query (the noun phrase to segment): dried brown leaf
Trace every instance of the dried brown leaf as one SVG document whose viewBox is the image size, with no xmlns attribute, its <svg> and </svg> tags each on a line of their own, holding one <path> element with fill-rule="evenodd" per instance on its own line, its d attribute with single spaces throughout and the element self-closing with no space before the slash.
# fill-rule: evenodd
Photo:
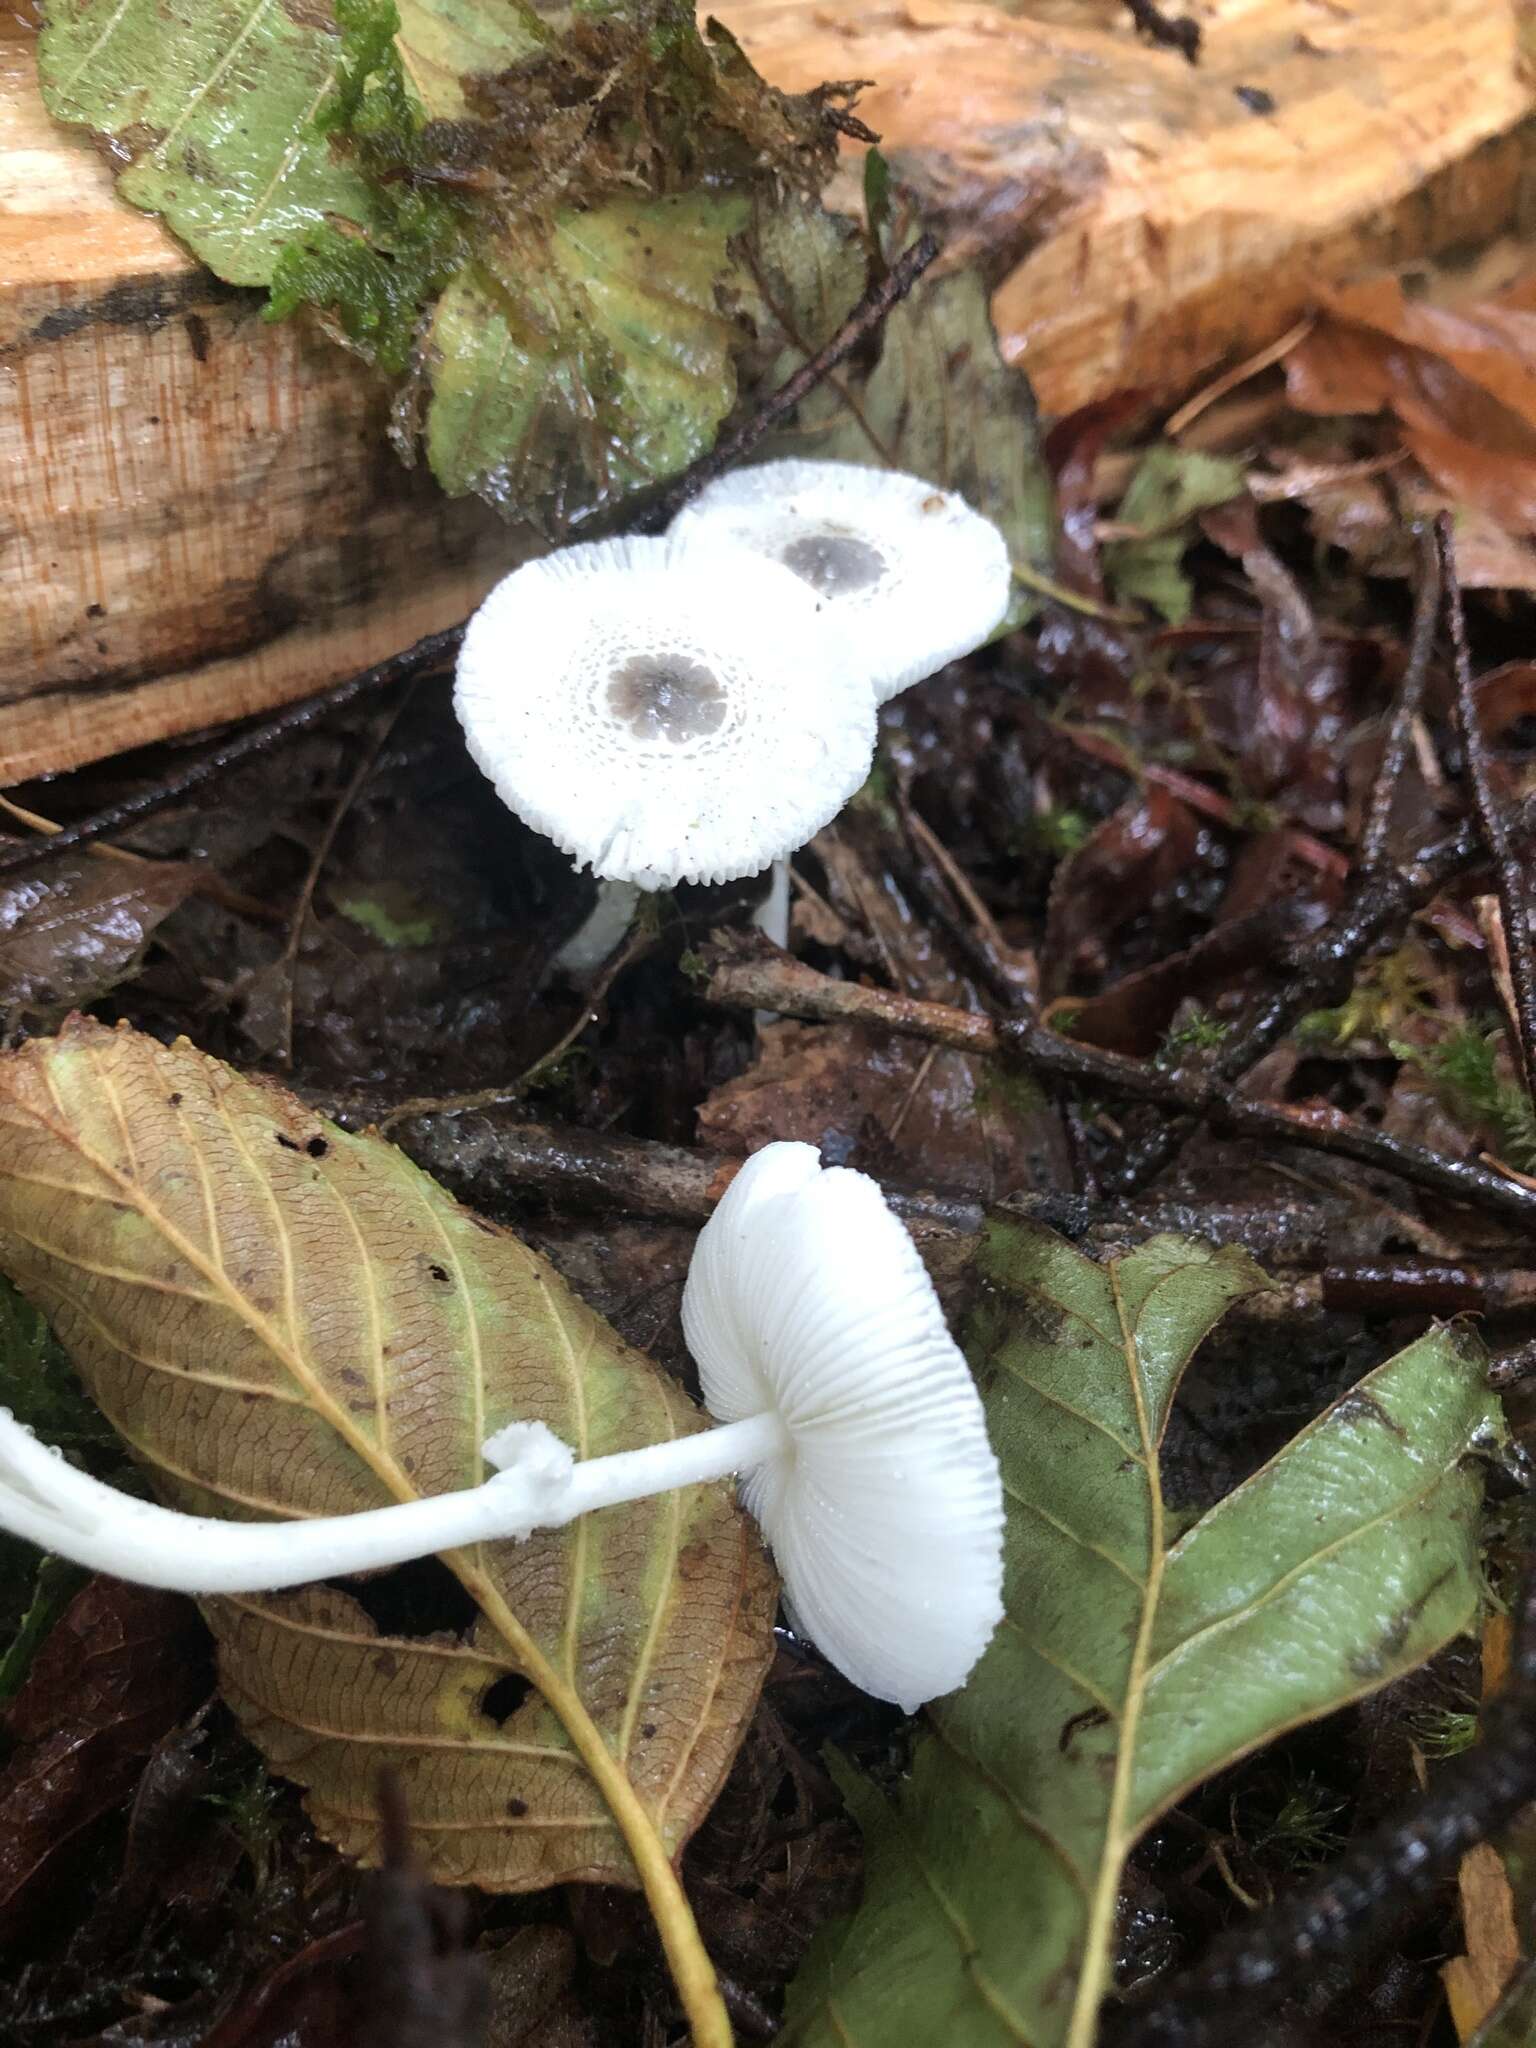
<svg viewBox="0 0 1536 2048">
<path fill-rule="evenodd" d="M 464 1210 L 383 1141 L 339 1132 L 278 1088 L 246 1079 L 190 1048 L 73 1020 L 59 1038 L 28 1043 L 0 1063 L 0 1260 L 49 1315 L 95 1398 L 171 1503 L 244 1518 L 345 1512 L 480 1482 L 483 1439 L 512 1420 L 539 1419 L 588 1455 L 693 1431 L 701 1419 L 678 1387 L 618 1340 L 522 1243 Z M 445 1560 L 480 1611 L 466 1634 L 382 1635 L 358 1599 L 334 1587 L 205 1602 L 227 1696 L 273 1766 L 303 1783 L 317 1826 L 352 1855 L 377 1857 L 377 1776 L 388 1765 L 408 1795 L 413 1837 L 433 1878 L 513 1891 L 575 1879 L 635 1881 L 611 1802 L 635 1800 L 670 1857 L 679 1851 L 726 1773 L 770 1656 L 774 1585 L 751 1526 L 720 1484 L 623 1506 L 521 1544 L 483 1545 Z"/>
</svg>

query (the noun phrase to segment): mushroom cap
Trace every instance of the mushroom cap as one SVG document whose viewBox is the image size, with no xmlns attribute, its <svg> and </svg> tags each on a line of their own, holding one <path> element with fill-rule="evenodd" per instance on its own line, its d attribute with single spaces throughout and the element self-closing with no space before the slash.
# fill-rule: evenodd
<svg viewBox="0 0 1536 2048">
<path fill-rule="evenodd" d="M 747 554 L 704 560 L 669 539 L 624 539 L 575 545 L 524 566 L 497 585 L 468 624 L 458 664 L 455 703 L 471 754 L 512 810 L 598 876 L 654 889 L 682 881 L 721 881 L 755 873 L 807 841 L 836 814 L 869 773 L 875 734 L 867 687 L 815 593 L 789 570 Z"/>
<path fill-rule="evenodd" d="M 1003 1504 L 999 1468 L 988 1441 L 981 1401 L 915 1247 L 872 1179 L 845 1168 L 823 1169 L 811 1145 L 778 1141 L 744 1164 L 699 1237 L 683 1299 L 683 1325 L 710 1412 L 723 1422 L 775 1410 L 790 1433 L 791 1448 L 743 1477 L 741 1496 L 764 1530 L 782 1574 L 790 1618 L 855 1684 L 908 1710 L 963 1683 L 1001 1619 Z"/>
<path fill-rule="evenodd" d="M 707 488 L 675 518 L 669 534 L 690 545 L 718 543 L 747 547 L 794 570 L 829 601 L 831 610 L 846 624 L 880 703 L 988 640 L 1007 613 L 1012 573 L 1006 542 L 998 529 L 957 495 L 915 476 L 847 463 L 783 460 L 731 473 Z"/>
</svg>

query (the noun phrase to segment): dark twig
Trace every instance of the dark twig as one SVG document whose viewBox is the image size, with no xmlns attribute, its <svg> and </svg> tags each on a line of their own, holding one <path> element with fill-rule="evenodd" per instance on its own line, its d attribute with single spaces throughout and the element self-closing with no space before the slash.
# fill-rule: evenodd
<svg viewBox="0 0 1536 2048">
<path fill-rule="evenodd" d="M 1483 1166 L 1454 1159 L 1371 1128 L 1339 1112 L 1316 1112 L 1242 1099 L 1214 1069 L 1172 1072 L 1069 1040 L 1023 1017 L 994 1018 L 824 976 L 763 942 L 729 935 L 706 954 L 712 968 L 704 999 L 724 1007 L 768 1010 L 815 1021 L 864 1022 L 982 1057 L 1015 1059 L 1040 1075 L 1118 1098 L 1166 1107 L 1230 1134 L 1306 1147 L 1395 1174 L 1411 1184 L 1509 1220 L 1536 1222 L 1536 1192 Z"/>
<path fill-rule="evenodd" d="M 1401 1917 L 1405 1907 L 1448 1874 L 1466 1850 L 1500 1830 L 1536 1795 L 1536 1570 L 1529 1569 L 1516 1606 L 1509 1684 L 1484 1712 L 1482 1742 L 1440 1768 L 1431 1792 L 1371 1833 L 1340 1861 L 1250 1924 L 1215 1939 L 1202 1961 L 1153 2008 L 1125 2012 L 1113 2036 L 1127 2048 L 1214 2048 L 1235 2038 L 1239 2023 L 1326 1962 L 1365 1949 Z"/>
<path fill-rule="evenodd" d="M 1504 927 L 1518 1026 L 1516 1053 L 1527 1093 L 1536 1098 L 1536 961 L 1533 957 L 1525 875 L 1514 850 L 1501 806 L 1492 787 L 1487 750 L 1476 704 L 1462 595 L 1456 570 L 1449 514 L 1441 514 L 1435 526 L 1453 655 L 1458 712 L 1477 818 L 1490 857 Z"/>
<path fill-rule="evenodd" d="M 1399 687 L 1382 756 L 1375 775 L 1359 851 L 1359 866 L 1366 872 L 1374 872 L 1383 866 L 1394 801 L 1411 744 L 1413 723 L 1420 706 L 1431 663 L 1441 603 L 1440 557 L 1434 529 L 1422 526 L 1418 530 L 1418 560 L 1414 613 L 1408 658 Z"/>
<path fill-rule="evenodd" d="M 246 728 L 176 772 L 102 810 L 69 824 L 47 839 L 0 850 L 0 876 L 26 871 L 72 849 L 115 833 L 174 802 L 364 694 L 446 664 L 455 657 L 465 628 L 461 623 L 428 636 L 378 664 L 294 704 L 269 720 Z M 939 244 L 931 234 L 923 234 L 857 305 L 834 337 L 756 409 L 641 512 L 620 521 L 613 530 L 652 533 L 663 530 L 682 506 L 744 457 L 872 333 L 939 254 Z"/>
<path fill-rule="evenodd" d="M 1125 0 L 1137 34 L 1153 44 L 1179 51 L 1192 66 L 1198 64 L 1202 38 L 1201 28 L 1193 18 L 1188 16 L 1173 17 L 1165 13 L 1150 0 Z"/>
<path fill-rule="evenodd" d="M 67 825 L 45 840 L 26 843 L 0 852 L 0 876 L 28 870 L 68 850 L 104 838 L 165 807 L 316 722 L 360 696 L 415 677 L 453 658 L 463 633 L 462 625 L 427 636 L 386 660 L 293 705 L 260 724 L 248 726 L 172 774 L 95 813 Z"/>
<path fill-rule="evenodd" d="M 1414 913 L 1452 880 L 1487 859 L 1477 825 L 1469 820 L 1448 837 L 1402 865 L 1360 871 L 1328 926 L 1292 951 L 1286 984 L 1258 1001 L 1241 1027 L 1233 1032 L 1196 1076 L 1176 1069 L 1177 1078 L 1201 1078 L 1233 1086 L 1309 1012 L 1344 1000 L 1365 956 L 1396 941 Z M 1114 1181 L 1115 1191 L 1124 1195 L 1141 1187 L 1173 1159 L 1192 1128 L 1175 1120 L 1149 1135 L 1130 1151 Z M 1522 843 L 1536 831 L 1536 801 L 1528 800 L 1516 817 L 1511 836 Z"/>
</svg>

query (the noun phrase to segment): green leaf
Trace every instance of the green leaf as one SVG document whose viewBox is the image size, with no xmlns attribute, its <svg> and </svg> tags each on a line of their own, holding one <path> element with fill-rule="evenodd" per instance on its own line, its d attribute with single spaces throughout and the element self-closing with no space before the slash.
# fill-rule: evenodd
<svg viewBox="0 0 1536 2048">
<path fill-rule="evenodd" d="M 952 2048 L 1088 2048 L 1108 1979 L 1115 1910 L 1125 1860 L 1138 1835 L 1194 1785 L 1280 1733 L 1389 1682 L 1468 1626 L 1479 1604 L 1476 1453 L 1498 1443 L 1502 1428 L 1475 1345 L 1456 1329 L 1437 1330 L 1367 1377 L 1234 1493 L 1173 1542 L 1159 1478 L 1159 1445 L 1178 1382 L 1195 1348 L 1229 1303 L 1267 1284 L 1244 1254 L 1161 1238 L 1102 1269 L 1042 1230 L 995 1225 L 981 1257 L 992 1292 L 970 1333 L 1008 1498 L 1006 1620 L 965 1690 L 938 1704 L 896 1805 L 864 1787 L 854 1805 L 869 1846 L 864 1902 L 833 1951 L 826 1941 L 791 1995 L 789 2042 L 883 2048 L 932 2039 Z"/>
<path fill-rule="evenodd" d="M 1110 588 L 1120 602 L 1142 600 L 1175 625 L 1189 616 L 1193 590 L 1180 565 L 1190 538 L 1187 528 L 1197 514 L 1241 496 L 1246 484 L 1243 464 L 1164 443 L 1153 447 L 1143 458 L 1117 509 L 1116 522 L 1140 529 L 1140 538 L 1112 543 L 1105 551 L 1105 575 Z"/>
<path fill-rule="evenodd" d="M 380 72 L 379 23 L 395 11 L 344 0 L 339 24 L 325 0 L 49 0 L 39 57 L 44 99 L 56 119 L 94 129 L 122 169 L 118 189 L 132 204 L 161 215 L 202 260 L 230 283 L 267 285 L 283 245 L 336 217 L 366 228 L 376 220 L 375 196 L 359 165 L 332 145 L 322 113 L 333 96 L 354 108 L 393 74 Z M 464 112 L 461 74 L 503 68 L 539 46 L 529 11 L 511 0 L 405 0 L 394 45 L 405 82 L 426 115 L 453 118 Z"/>
<path fill-rule="evenodd" d="M 900 468 L 954 489 L 1001 528 L 1017 564 L 1042 570 L 1049 564 L 1054 540 L 1051 486 L 1038 449 L 1038 422 L 1029 385 L 998 353 L 985 285 L 973 270 L 925 279 L 882 322 L 872 368 L 845 370 L 813 391 L 800 407 L 793 429 L 772 439 L 768 452 Z M 770 388 L 786 377 L 839 326 L 864 289 L 866 244 L 848 223 L 789 221 L 759 233 L 757 269 L 764 288 L 759 319 L 781 350 L 766 383 Z M 1021 590 L 1008 624 L 1018 624 L 1030 608 Z"/>
<path fill-rule="evenodd" d="M 736 194 L 703 192 L 665 199 L 614 199 L 596 211 L 560 213 L 544 248 L 522 238 L 501 243 L 457 276 L 437 305 L 430 332 L 432 394 L 425 440 L 434 475 L 452 493 L 475 490 L 512 509 L 545 506 L 563 523 L 607 506 L 630 490 L 674 474 L 709 446 L 734 401 L 736 328 L 718 306 L 730 239 L 747 223 L 748 202 Z"/>
<path fill-rule="evenodd" d="M 1466 2042 L 1465 2048 L 1529 2048 L 1536 2039 L 1536 1960 L 1525 1964 L 1493 2011 Z"/>
</svg>

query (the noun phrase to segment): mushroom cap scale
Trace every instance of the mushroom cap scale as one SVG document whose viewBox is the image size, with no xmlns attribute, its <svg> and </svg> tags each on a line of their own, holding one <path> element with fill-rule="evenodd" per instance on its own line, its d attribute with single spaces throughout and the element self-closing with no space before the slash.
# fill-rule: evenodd
<svg viewBox="0 0 1536 2048">
<path fill-rule="evenodd" d="M 975 1387 L 913 1244 L 872 1180 L 844 1168 L 823 1169 L 812 1146 L 775 1142 L 743 1165 L 700 1237 L 683 1299 L 683 1326 L 710 1412 L 723 1422 L 774 1410 L 790 1432 L 791 1448 L 745 1475 L 741 1496 L 764 1530 L 783 1576 L 790 1618 L 857 1685 L 908 1710 L 963 1683 L 1001 1617 L 1003 1507 L 1000 1476 Z"/>
<path fill-rule="evenodd" d="M 574 545 L 517 570 L 496 587 L 469 622 L 459 660 L 454 700 L 470 752 L 510 809 L 599 876 L 654 890 L 683 880 L 714 882 L 754 874 L 814 835 L 862 784 L 873 754 L 874 724 L 866 686 L 814 592 L 789 570 L 747 554 L 705 561 L 668 539 L 626 539 Z"/>
<path fill-rule="evenodd" d="M 958 495 L 912 475 L 846 463 L 782 460 L 731 473 L 711 485 L 679 513 L 669 532 L 685 544 L 743 546 L 791 569 L 827 600 L 829 610 L 846 627 L 880 703 L 974 649 L 993 634 L 1006 614 L 1011 591 L 1011 566 L 1004 536 Z"/>
</svg>

